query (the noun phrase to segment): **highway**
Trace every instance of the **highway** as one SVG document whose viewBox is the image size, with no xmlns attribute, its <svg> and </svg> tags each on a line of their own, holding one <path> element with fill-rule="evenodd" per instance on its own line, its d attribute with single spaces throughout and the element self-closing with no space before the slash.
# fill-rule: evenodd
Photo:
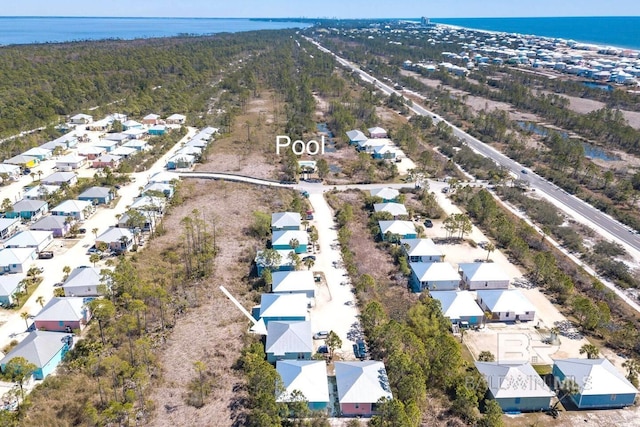
<svg viewBox="0 0 640 427">
<path fill-rule="evenodd" d="M 633 229 L 623 224 L 578 198 L 570 194 L 486 144 L 468 134 L 443 118 L 412 102 L 411 110 L 418 114 L 432 117 L 435 124 L 441 121 L 445 122 L 453 130 L 453 135 L 478 153 L 492 160 L 529 183 L 530 187 L 553 203 L 576 221 L 589 225 L 606 239 L 613 240 L 627 248 L 637 260 L 640 256 L 640 239 Z M 322 51 L 333 55 L 340 64 L 358 73 L 364 81 L 371 83 L 388 95 L 393 94 L 404 96 L 403 94 L 365 72 L 356 65 L 344 59 L 339 57 L 310 38 L 306 38 Z"/>
</svg>

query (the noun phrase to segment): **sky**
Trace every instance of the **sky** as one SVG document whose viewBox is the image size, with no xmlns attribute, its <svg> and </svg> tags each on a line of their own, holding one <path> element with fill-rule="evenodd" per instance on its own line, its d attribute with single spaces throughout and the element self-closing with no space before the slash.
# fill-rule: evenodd
<svg viewBox="0 0 640 427">
<path fill-rule="evenodd" d="M 0 16 L 107 16 L 130 17 L 265 17 L 384 18 L 414 18 L 425 16 L 432 18 L 483 17 L 594 16 L 640 16 L 640 0 L 634 0 L 429 0 L 262 0 L 100 0 L 96 1 L 80 0 L 30 0 L 8 1 L 4 0 L 0 12 Z"/>
</svg>

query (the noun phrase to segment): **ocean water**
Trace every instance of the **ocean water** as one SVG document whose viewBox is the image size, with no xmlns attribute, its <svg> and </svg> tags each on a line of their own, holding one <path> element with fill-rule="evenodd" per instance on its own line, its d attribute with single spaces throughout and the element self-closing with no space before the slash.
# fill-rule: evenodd
<svg viewBox="0 0 640 427">
<path fill-rule="evenodd" d="M 86 40 L 115 39 L 128 39 L 175 36 L 180 34 L 203 35 L 225 32 L 238 32 L 258 30 L 274 30 L 288 28 L 302 28 L 310 26 L 303 23 L 262 21 L 246 19 L 208 18 L 134 18 L 40 17 L 0 17 L 0 45 L 79 41 Z"/>
<path fill-rule="evenodd" d="M 578 42 L 640 50 L 640 17 L 635 16 L 627 17 L 568 17 L 512 18 L 433 18 L 430 22 L 460 26 L 467 28 L 513 33 L 528 34 L 574 40 Z"/>
</svg>

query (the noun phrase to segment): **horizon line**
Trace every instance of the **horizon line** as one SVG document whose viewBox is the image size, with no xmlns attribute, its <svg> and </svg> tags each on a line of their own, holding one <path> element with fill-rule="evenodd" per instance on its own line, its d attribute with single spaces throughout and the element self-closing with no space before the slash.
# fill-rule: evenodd
<svg viewBox="0 0 640 427">
<path fill-rule="evenodd" d="M 352 17 L 348 18 L 332 17 L 287 16 L 241 17 L 235 16 L 233 17 L 215 16 L 114 16 L 54 15 L 0 15 L 0 18 L 62 18 L 119 19 L 308 19 L 331 20 L 389 20 L 412 19 L 419 19 L 423 17 L 430 19 L 499 19 L 548 18 L 599 18 L 603 17 L 610 18 L 627 18 L 640 17 L 640 15 L 592 15 L 550 16 L 483 16 L 479 17 L 475 16 L 457 17 L 431 17 L 427 16 L 407 17 Z"/>
</svg>

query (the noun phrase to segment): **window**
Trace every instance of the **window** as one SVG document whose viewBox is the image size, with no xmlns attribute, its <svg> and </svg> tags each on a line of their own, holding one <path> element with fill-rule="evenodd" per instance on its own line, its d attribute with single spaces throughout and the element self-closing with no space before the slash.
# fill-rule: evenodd
<svg viewBox="0 0 640 427">
<path fill-rule="evenodd" d="M 610 397 L 611 402 L 612 401 L 615 401 L 617 396 L 614 394 L 613 393 Z"/>
<path fill-rule="evenodd" d="M 59 326 L 62 326 L 60 327 L 64 326 L 64 321 L 60 321 L 58 322 Z"/>
<path fill-rule="evenodd" d="M 520 404 L 521 400 L 521 398 L 517 397 L 519 398 L 515 398 L 515 404 Z"/>
<path fill-rule="evenodd" d="M 505 317 L 507 317 L 508 318 L 510 314 L 508 311 L 505 315 Z"/>
<path fill-rule="evenodd" d="M 355 409 L 359 409 L 359 403 L 355 403 Z"/>
</svg>

